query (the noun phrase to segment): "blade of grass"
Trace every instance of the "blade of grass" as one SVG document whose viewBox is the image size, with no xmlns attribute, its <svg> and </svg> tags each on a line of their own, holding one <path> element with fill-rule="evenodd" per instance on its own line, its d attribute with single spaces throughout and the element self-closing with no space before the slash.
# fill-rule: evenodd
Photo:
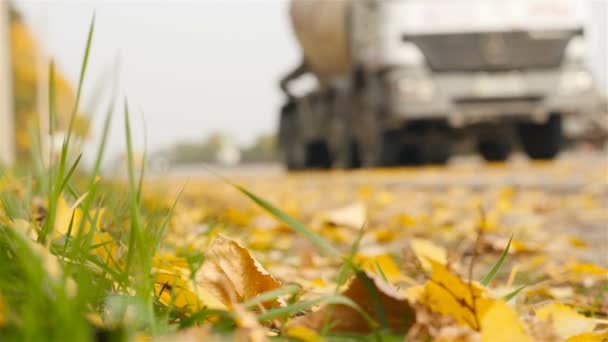
<svg viewBox="0 0 608 342">
<path fill-rule="evenodd" d="M 87 39 L 85 50 L 81 67 L 77 89 L 75 102 L 72 111 L 68 127 L 67 142 L 69 143 L 71 135 L 73 131 L 73 127 L 80 103 L 82 93 L 82 89 L 90 55 L 91 45 L 95 27 L 95 23 L 96 17 L 94 13 L 90 23 Z"/>
<path fill-rule="evenodd" d="M 279 297 L 285 295 L 292 295 L 300 292 L 302 288 L 298 285 L 293 284 L 289 285 L 274 290 L 263 293 L 242 303 L 243 306 L 247 309 L 254 307 L 261 303 L 266 302 L 277 299 Z"/>
<path fill-rule="evenodd" d="M 326 240 L 299 221 L 273 205 L 269 202 L 249 191 L 241 186 L 227 181 L 231 185 L 273 216 L 287 225 L 295 231 L 307 238 L 321 250 L 326 254 L 330 256 L 338 257 L 342 254 L 337 249 Z"/>
<path fill-rule="evenodd" d="M 86 72 L 95 24 L 95 15 L 93 15 L 90 25 L 82 63 L 80 73 L 75 103 L 71 114 L 66 136 L 63 141 L 59 163 L 55 177 L 55 184 L 50 185 L 49 189 L 48 202 L 49 209 L 47 217 L 38 239 L 39 242 L 46 243 L 46 237 L 54 228 L 57 205 L 57 201 L 61 195 L 60 186 L 65 180 L 64 175 L 73 127 L 81 96 L 84 79 Z M 49 79 L 50 84 L 49 91 L 49 112 L 50 120 L 54 121 L 56 101 L 54 64 L 51 63 Z"/>
<path fill-rule="evenodd" d="M 339 304 L 348 306 L 360 313 L 370 326 L 372 328 L 377 327 L 375 321 L 358 305 L 347 297 L 340 295 L 332 295 L 325 297 L 308 301 L 301 301 L 286 307 L 275 308 L 259 315 L 258 318 L 261 321 L 266 321 L 274 319 L 286 317 L 294 313 L 307 310 L 317 305 L 324 304 Z"/>
<path fill-rule="evenodd" d="M 503 299 L 506 301 L 508 301 L 517 296 L 521 291 L 527 287 L 527 285 L 523 285 L 514 291 L 504 296 Z"/>
<path fill-rule="evenodd" d="M 68 182 L 76 169 L 82 157 L 82 153 L 80 153 L 75 161 L 64 178 L 64 179 L 59 188 L 58 191 L 61 192 L 65 189 L 68 183 Z"/>
<path fill-rule="evenodd" d="M 49 154 L 49 173 L 50 179 L 53 179 L 53 174 L 54 170 L 53 165 L 54 141 L 53 137 L 55 130 L 55 120 L 57 108 L 56 105 L 55 75 L 55 64 L 54 60 L 51 60 L 49 68 L 48 103 L 49 106 L 48 111 L 48 124 Z M 50 181 L 49 184 L 53 184 Z M 51 191 L 49 188 L 49 194 Z"/>
<path fill-rule="evenodd" d="M 362 281 L 371 299 L 377 318 L 382 330 L 387 330 L 389 327 L 386 311 L 382 302 L 378 290 L 373 282 L 373 280 L 369 278 L 365 272 L 359 269 L 356 273 L 357 278 Z"/>
<path fill-rule="evenodd" d="M 512 235 L 505 249 L 498 260 L 491 269 L 481 281 L 481 282 L 484 286 L 488 286 L 495 276 L 500 269 L 509 251 L 513 237 Z"/>
<path fill-rule="evenodd" d="M 147 154 L 147 130 L 145 126 L 145 121 L 143 118 L 143 113 L 142 116 L 142 122 L 144 122 L 144 151 L 141 162 L 141 167 L 138 185 L 137 190 L 137 199 L 138 203 L 141 203 L 141 199 L 143 188 L 143 184 L 146 166 Z"/>
<path fill-rule="evenodd" d="M 185 188 L 185 184 L 180 191 L 177 197 L 173 203 L 169 211 L 161 224 L 161 225 L 157 233 L 156 240 L 156 245 L 155 249 L 157 250 L 160 248 L 160 244 L 168 226 L 169 221 L 170 223 L 170 218 L 172 217 L 177 204 L 182 195 Z"/>
<path fill-rule="evenodd" d="M 64 259 L 66 254 L 69 240 L 70 240 L 73 228 L 74 218 L 74 216 L 76 212 L 76 210 L 75 209 L 72 213 L 69 224 L 68 230 L 66 235 L 65 238 L 63 249 L 63 254 L 62 252 Z"/>
<path fill-rule="evenodd" d="M 155 245 L 153 241 L 145 244 L 142 233 L 143 229 L 141 221 L 140 205 L 137 196 L 137 187 L 135 183 L 135 170 L 133 154 L 133 147 L 128 103 L 125 99 L 124 107 L 125 113 L 125 130 L 127 146 L 127 160 L 129 184 L 129 200 L 131 228 L 127 258 L 125 269 L 125 274 L 128 278 L 134 259 L 134 252 L 137 251 L 138 255 L 138 266 L 135 279 L 142 278 L 135 286 L 137 294 L 144 304 L 145 310 L 143 314 L 152 332 L 157 332 L 157 327 L 154 312 L 152 297 L 149 295 L 152 290 L 152 285 L 149 279 L 152 261 L 151 261 L 154 251 L 152 249 Z"/>
<path fill-rule="evenodd" d="M 383 280 L 387 283 L 389 283 L 389 281 L 384 271 L 380 265 L 379 262 L 376 261 L 375 264 L 376 267 Z"/>
<path fill-rule="evenodd" d="M 130 204 L 131 230 L 128 245 L 128 251 L 125 272 L 128 275 L 132 265 L 133 261 L 136 244 L 140 239 L 139 235 L 141 226 L 139 220 L 139 208 L 136 196 L 136 190 L 134 170 L 133 152 L 131 131 L 130 124 L 129 110 L 127 101 L 125 100 L 124 106 L 125 118 L 125 128 L 127 147 L 127 162 L 130 196 Z"/>
</svg>

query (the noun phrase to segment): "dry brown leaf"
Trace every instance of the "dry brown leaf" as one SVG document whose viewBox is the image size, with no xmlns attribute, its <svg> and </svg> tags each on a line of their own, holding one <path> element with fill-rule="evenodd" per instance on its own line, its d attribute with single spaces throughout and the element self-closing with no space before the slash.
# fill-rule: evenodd
<svg viewBox="0 0 608 342">
<path fill-rule="evenodd" d="M 236 303 L 250 299 L 262 293 L 279 288 L 282 284 L 266 271 L 252 256 L 249 251 L 234 241 L 219 234 L 206 252 L 204 264 L 196 274 L 195 278 L 198 285 L 229 307 Z M 266 307 L 278 305 L 278 302 L 263 303 Z"/>
<path fill-rule="evenodd" d="M 406 299 L 398 293 L 393 287 L 374 275 L 365 271 L 357 273 L 350 282 L 347 288 L 341 294 L 350 299 L 378 323 L 381 313 L 376 310 L 376 302 L 381 303 L 389 328 L 396 333 L 405 333 L 415 321 L 415 312 Z M 329 329 L 333 332 L 368 333 L 372 331 L 368 323 L 362 315 L 352 307 L 341 304 L 331 304 L 322 306 L 319 310 L 295 319 L 289 326 L 304 326 L 314 330 L 320 330 L 327 322 L 331 322 Z"/>
</svg>

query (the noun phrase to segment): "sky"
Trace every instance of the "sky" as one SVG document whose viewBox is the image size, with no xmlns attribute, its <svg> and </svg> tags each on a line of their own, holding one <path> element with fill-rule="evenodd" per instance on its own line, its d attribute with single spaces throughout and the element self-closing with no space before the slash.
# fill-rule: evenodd
<svg viewBox="0 0 608 342">
<path fill-rule="evenodd" d="M 55 59 L 59 69 L 76 85 L 78 77 L 89 24 L 93 13 L 97 16 L 89 67 L 83 91 L 83 109 L 90 111 L 91 96 L 100 80 L 111 88 L 111 74 L 118 59 L 120 79 L 118 86 L 120 97 L 127 96 L 133 119 L 135 147 L 142 149 L 146 130 L 148 150 L 154 151 L 180 141 L 196 141 L 215 131 L 228 132 L 239 144 L 250 144 L 260 134 L 274 132 L 277 122 L 278 110 L 284 99 L 278 88 L 278 79 L 299 62 L 299 52 L 288 21 L 288 3 L 284 0 L 115 1 L 106 0 L 46 1 L 20 0 L 17 5 L 49 55 Z M 108 150 L 115 157 L 124 151 L 124 121 L 121 114 L 113 119 Z M 94 115 L 93 143 L 99 136 L 103 121 L 103 109 Z"/>
</svg>

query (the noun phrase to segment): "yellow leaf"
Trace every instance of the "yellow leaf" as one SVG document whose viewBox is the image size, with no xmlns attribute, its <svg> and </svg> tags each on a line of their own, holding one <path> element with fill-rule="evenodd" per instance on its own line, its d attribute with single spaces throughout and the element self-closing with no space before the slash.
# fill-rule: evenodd
<svg viewBox="0 0 608 342">
<path fill-rule="evenodd" d="M 587 332 L 593 331 L 597 323 L 593 320 L 580 314 L 572 308 L 560 302 L 554 302 L 543 306 L 536 310 L 536 316 L 542 320 L 550 322 L 558 336 L 564 339 Z"/>
<path fill-rule="evenodd" d="M 314 278 L 311 282 L 315 287 L 322 288 L 326 287 L 327 285 L 323 279 L 321 278 Z"/>
<path fill-rule="evenodd" d="M 523 327 L 516 313 L 502 300 L 495 300 L 490 306 L 481 318 L 481 342 L 510 342 L 514 341 L 523 342 L 533 341 L 532 338 L 525 334 Z"/>
<path fill-rule="evenodd" d="M 76 209 L 70 207 L 65 199 L 61 196 L 60 196 L 57 203 L 55 222 L 55 225 L 53 233 L 53 238 L 56 239 L 67 234 L 73 215 L 72 232 L 72 236 L 77 232 L 82 216 L 81 210 L 76 208 Z"/>
<path fill-rule="evenodd" d="M 207 250 L 205 261 L 195 277 L 198 284 L 227 306 L 250 299 L 262 293 L 279 288 L 282 284 L 266 271 L 253 257 L 248 250 L 241 246 L 236 242 L 219 234 Z M 275 301 L 263 304 L 266 306 L 275 306 L 279 302 Z"/>
<path fill-rule="evenodd" d="M 382 255 L 370 256 L 357 255 L 354 260 L 354 261 L 360 264 L 362 268 L 375 274 L 382 275 L 382 274 L 391 282 L 398 281 L 401 277 L 401 273 L 397 265 L 389 254 L 380 254 Z"/>
<path fill-rule="evenodd" d="M 459 278 L 459 277 L 449 272 L 446 266 L 431 260 L 432 268 L 432 273 L 431 278 L 424 287 L 424 290 L 420 297 L 420 302 L 426 305 L 432 310 L 436 312 L 454 317 L 459 323 L 467 325 L 474 329 L 479 330 L 479 318 L 483 312 L 483 310 L 488 308 L 487 301 L 483 300 L 483 289 L 478 285 L 473 282 L 470 286 Z"/>
<path fill-rule="evenodd" d="M 432 267 L 431 260 L 442 265 L 447 265 L 447 251 L 443 247 L 439 246 L 428 240 L 415 238 L 410 241 L 410 245 L 414 253 L 419 260 L 424 270 L 428 271 L 432 271 Z"/>
<path fill-rule="evenodd" d="M 592 332 L 584 333 L 569 337 L 566 341 L 567 342 L 605 342 L 608 338 L 608 330 L 606 330 L 602 332 Z"/>
<path fill-rule="evenodd" d="M 284 332 L 285 336 L 305 342 L 323 342 L 326 340 L 318 334 L 313 330 L 309 328 L 302 326 L 297 325 L 293 325 L 287 327 Z"/>
<path fill-rule="evenodd" d="M 567 265 L 567 269 L 571 272 L 591 275 L 604 276 L 608 276 L 608 269 L 603 268 L 599 266 L 589 263 L 572 262 Z"/>
<path fill-rule="evenodd" d="M 267 250 L 273 248 L 276 241 L 276 231 L 265 229 L 256 228 L 252 231 L 251 235 L 251 239 L 249 241 L 248 245 L 251 249 L 260 250 Z"/>
<path fill-rule="evenodd" d="M 94 232 L 92 239 L 92 244 L 98 246 L 91 250 L 92 253 L 98 256 L 106 263 L 113 267 L 118 266 L 119 259 L 118 250 L 118 244 L 109 233 L 103 232 Z"/>
<path fill-rule="evenodd" d="M 409 302 L 414 303 L 418 302 L 424 292 L 424 286 L 418 285 L 414 285 L 416 286 L 411 286 L 401 290 L 400 293 L 401 293 L 407 298 Z"/>
<path fill-rule="evenodd" d="M 153 259 L 153 264 L 156 268 L 167 271 L 171 273 L 176 273 L 189 272 L 189 264 L 187 259 L 170 254 L 156 254 Z"/>
<path fill-rule="evenodd" d="M 178 275 L 167 273 L 158 273 L 155 275 L 154 286 L 154 290 L 155 294 L 163 304 L 172 306 L 181 309 L 185 309 L 190 312 L 196 312 L 202 308 L 201 302 L 195 293 L 191 289 L 187 282 Z"/>
<path fill-rule="evenodd" d="M 371 232 L 379 243 L 384 243 L 393 241 L 397 239 L 397 237 L 402 233 L 399 231 L 394 229 L 384 228 L 380 228 L 376 229 Z"/>
<path fill-rule="evenodd" d="M 574 247 L 579 249 L 583 249 L 588 247 L 588 243 L 582 240 L 575 236 L 569 236 L 568 239 L 569 243 Z"/>
<path fill-rule="evenodd" d="M 501 217 L 499 212 L 495 210 L 494 211 L 490 211 L 486 213 L 485 220 L 481 223 L 481 227 L 483 230 L 488 232 L 497 230 Z"/>
</svg>

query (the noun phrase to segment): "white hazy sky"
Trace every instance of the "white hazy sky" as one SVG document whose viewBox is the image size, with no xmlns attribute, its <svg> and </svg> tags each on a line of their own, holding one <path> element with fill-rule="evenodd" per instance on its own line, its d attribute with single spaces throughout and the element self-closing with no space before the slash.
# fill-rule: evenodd
<svg viewBox="0 0 608 342">
<path fill-rule="evenodd" d="M 283 99 L 277 85 L 280 77 L 299 61 L 299 53 L 288 21 L 286 0 L 111 1 L 31 1 L 16 0 L 17 5 L 49 54 L 54 57 L 59 68 L 75 85 L 78 77 L 88 27 L 92 14 L 96 12 L 96 25 L 83 103 L 87 105 L 87 94 L 93 91 L 95 81 L 108 72 L 118 55 L 120 60 L 120 92 L 128 96 L 135 127 L 135 139 L 139 148 L 143 147 L 143 115 L 148 134 L 148 148 L 155 150 L 179 140 L 197 140 L 214 131 L 227 131 L 240 143 L 250 143 L 258 134 L 275 131 L 277 111 Z M 120 154 L 124 149 L 124 122 L 121 114 L 114 118 L 109 146 L 111 155 Z M 98 138 L 104 116 L 100 112 L 95 119 L 94 130 Z"/>
</svg>

